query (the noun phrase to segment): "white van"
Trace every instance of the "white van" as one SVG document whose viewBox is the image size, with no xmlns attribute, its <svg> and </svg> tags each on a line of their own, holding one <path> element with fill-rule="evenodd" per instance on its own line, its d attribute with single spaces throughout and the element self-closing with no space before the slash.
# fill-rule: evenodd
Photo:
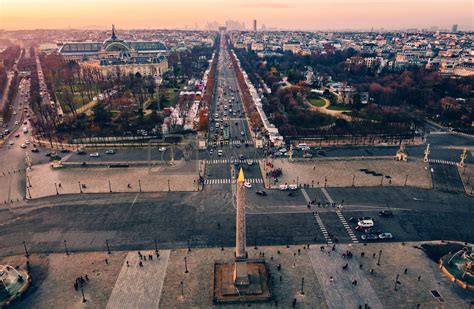
<svg viewBox="0 0 474 309">
<path fill-rule="evenodd" d="M 27 127 L 23 127 L 23 133 L 28 133 L 28 128 Z"/>
<path fill-rule="evenodd" d="M 301 143 L 299 144 L 298 145 L 298 149 L 300 149 L 304 151 L 306 150 L 310 150 L 310 147 L 305 143 Z"/>
</svg>

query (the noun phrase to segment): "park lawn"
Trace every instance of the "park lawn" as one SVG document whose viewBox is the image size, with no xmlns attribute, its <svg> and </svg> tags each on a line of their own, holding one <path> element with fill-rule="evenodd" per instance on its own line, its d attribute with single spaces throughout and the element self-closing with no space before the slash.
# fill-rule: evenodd
<svg viewBox="0 0 474 309">
<path fill-rule="evenodd" d="M 312 106 L 319 107 L 323 107 L 325 104 L 325 100 L 319 97 L 317 98 L 313 98 L 309 99 L 309 103 L 310 102 Z"/>
<path fill-rule="evenodd" d="M 350 111 L 351 109 L 349 107 L 341 105 L 331 105 L 327 108 L 330 110 L 346 111 Z"/>
</svg>

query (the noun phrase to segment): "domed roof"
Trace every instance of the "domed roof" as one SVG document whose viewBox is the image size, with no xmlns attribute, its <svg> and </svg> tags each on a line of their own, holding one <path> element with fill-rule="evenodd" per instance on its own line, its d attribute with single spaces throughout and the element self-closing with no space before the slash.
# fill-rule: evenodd
<svg viewBox="0 0 474 309">
<path fill-rule="evenodd" d="M 129 44 L 124 41 L 125 40 L 120 39 L 116 36 L 115 29 L 114 25 L 112 25 L 112 34 L 110 38 L 103 41 L 103 49 L 106 50 L 116 50 L 114 49 L 121 50 L 129 50 L 130 48 Z M 111 46 L 115 46 L 115 48 L 108 48 Z"/>
</svg>

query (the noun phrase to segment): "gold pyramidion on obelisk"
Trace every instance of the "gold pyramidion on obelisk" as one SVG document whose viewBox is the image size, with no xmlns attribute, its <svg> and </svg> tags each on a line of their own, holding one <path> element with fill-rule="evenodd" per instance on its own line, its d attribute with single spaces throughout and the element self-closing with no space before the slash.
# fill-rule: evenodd
<svg viewBox="0 0 474 309">
<path fill-rule="evenodd" d="M 249 278 L 247 266 L 246 238 L 246 229 L 245 206 L 245 186 L 244 188 L 245 178 L 244 173 L 242 167 L 240 169 L 237 181 L 236 200 L 237 204 L 236 221 L 236 256 L 234 274 L 234 281 L 236 285 L 249 285 Z"/>
</svg>

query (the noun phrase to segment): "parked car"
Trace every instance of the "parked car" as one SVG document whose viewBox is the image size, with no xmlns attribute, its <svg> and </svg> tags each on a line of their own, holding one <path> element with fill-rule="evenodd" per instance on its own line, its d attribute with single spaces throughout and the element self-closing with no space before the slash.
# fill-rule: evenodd
<svg viewBox="0 0 474 309">
<path fill-rule="evenodd" d="M 97 152 L 93 153 L 92 154 L 91 152 L 90 157 L 98 157 L 101 155 Z"/>
<path fill-rule="evenodd" d="M 34 148 L 30 151 L 35 153 L 39 152 L 39 149 L 38 148 Z"/>
<path fill-rule="evenodd" d="M 284 184 L 283 184 L 279 186 L 279 190 L 286 191 L 284 190 L 288 190 L 288 185 Z"/>
<path fill-rule="evenodd" d="M 25 144 L 21 144 L 20 148 L 21 147 L 22 148 L 26 148 L 28 146 Z"/>
<path fill-rule="evenodd" d="M 164 152 L 166 151 L 166 147 L 161 147 L 157 149 L 159 150 L 157 151 Z"/>
<path fill-rule="evenodd" d="M 257 195 L 266 196 L 267 194 L 265 191 L 261 190 L 257 191 L 256 192 Z"/>
<path fill-rule="evenodd" d="M 368 228 L 363 231 L 367 234 L 373 234 L 377 235 L 381 234 L 381 231 L 377 229 L 372 227 L 373 228 Z"/>
<path fill-rule="evenodd" d="M 393 239 L 393 235 L 390 233 L 384 232 L 386 233 L 380 233 L 378 236 L 379 239 Z"/>
<path fill-rule="evenodd" d="M 365 234 L 361 236 L 362 241 L 363 240 L 370 241 L 377 240 L 379 239 L 378 235 L 372 234 Z"/>
<path fill-rule="evenodd" d="M 249 182 L 245 182 L 244 185 L 245 187 L 249 189 L 253 187 L 252 186 Z"/>
<path fill-rule="evenodd" d="M 112 149 L 108 149 L 110 150 L 106 150 L 105 153 L 106 154 L 115 154 L 115 151 Z"/>
<path fill-rule="evenodd" d="M 87 153 L 82 149 L 77 149 L 76 152 L 76 154 L 80 155 L 84 155 Z"/>
<path fill-rule="evenodd" d="M 372 220 L 361 220 L 356 224 L 361 228 L 370 228 L 374 226 L 374 221 Z"/>
<path fill-rule="evenodd" d="M 297 190 L 298 188 L 299 187 L 295 184 L 290 184 L 288 187 L 289 190 Z"/>
</svg>

